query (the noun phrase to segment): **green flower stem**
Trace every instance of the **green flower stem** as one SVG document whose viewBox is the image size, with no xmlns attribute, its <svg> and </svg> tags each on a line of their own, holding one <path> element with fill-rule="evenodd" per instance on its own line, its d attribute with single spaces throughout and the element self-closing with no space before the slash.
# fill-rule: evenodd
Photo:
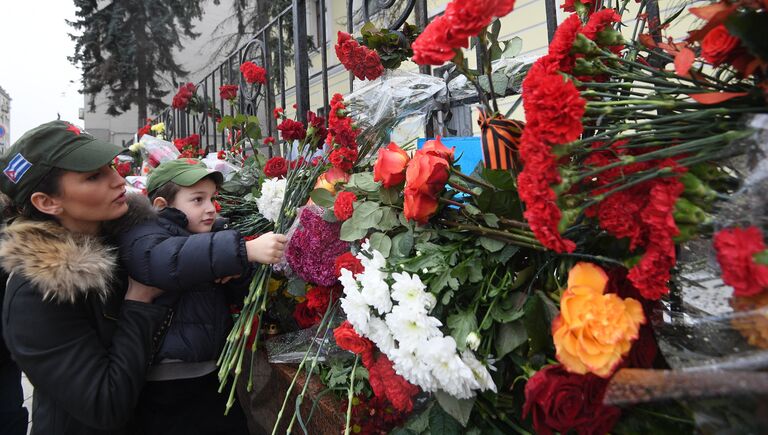
<svg viewBox="0 0 768 435">
<path fill-rule="evenodd" d="M 484 236 L 501 240 L 509 243 L 515 245 L 541 251 L 546 251 L 546 249 L 535 239 L 499 230 L 483 227 L 464 224 L 444 219 L 441 219 L 437 222 L 460 230 L 467 231 Z"/>
<path fill-rule="evenodd" d="M 654 68 L 639 62 L 613 55 L 611 55 L 610 58 L 619 62 L 630 65 L 633 67 L 647 71 L 655 76 L 660 76 L 672 79 L 691 82 L 699 86 L 712 86 L 724 90 L 729 90 L 728 86 L 733 86 L 730 83 L 724 82 L 717 78 L 697 71 L 696 74 L 706 79 L 709 83 L 702 82 L 693 78 L 684 77 L 679 75 Z M 598 56 L 601 58 L 605 58 L 607 56 Z M 715 83 L 720 86 L 714 86 Z M 741 90 L 746 90 L 745 88 L 741 88 Z M 734 88 L 729 89 L 733 90 Z"/>
<path fill-rule="evenodd" d="M 510 219 L 506 218 L 499 217 L 499 222 L 506 225 L 517 228 L 525 230 L 530 230 L 530 227 L 528 223 Z"/>
<path fill-rule="evenodd" d="M 465 180 L 470 183 L 487 188 L 487 189 L 498 190 L 496 187 L 484 181 L 465 174 L 451 167 L 451 173 Z"/>
<path fill-rule="evenodd" d="M 498 113 L 499 111 L 497 100 L 496 92 L 495 92 L 492 78 L 493 74 L 492 67 L 490 59 L 490 53 L 488 49 L 487 42 L 486 30 L 484 28 L 478 36 L 479 45 L 484 55 L 482 57 L 484 61 L 483 67 L 488 78 L 491 97 L 493 103 L 493 107 L 494 113 Z"/>
<path fill-rule="evenodd" d="M 474 197 L 479 196 L 478 194 L 456 183 L 450 182 L 447 184 L 452 188 L 456 190 L 466 194 Z"/>
<path fill-rule="evenodd" d="M 351 430 L 350 423 L 351 425 L 352 405 L 354 394 L 354 382 L 356 369 L 359 358 L 356 354 L 355 358 L 350 376 L 350 382 L 347 396 L 348 402 L 346 413 L 345 426 L 344 435 L 349 435 Z"/>
</svg>

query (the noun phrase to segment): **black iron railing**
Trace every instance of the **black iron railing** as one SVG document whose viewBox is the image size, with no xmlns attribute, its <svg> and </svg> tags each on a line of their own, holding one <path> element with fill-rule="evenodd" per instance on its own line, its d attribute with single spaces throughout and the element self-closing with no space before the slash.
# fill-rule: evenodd
<svg viewBox="0 0 768 435">
<path fill-rule="evenodd" d="M 196 134 L 200 135 L 202 148 L 208 151 L 217 151 L 228 146 L 227 134 L 216 130 L 217 120 L 222 115 L 234 115 L 236 107 L 240 113 L 259 116 L 264 136 L 276 136 L 276 124 L 271 112 L 277 107 L 295 109 L 296 117 L 303 122 L 309 109 L 327 114 L 329 99 L 329 70 L 339 65 L 328 65 L 328 50 L 333 48 L 327 39 L 326 0 L 318 0 L 318 14 L 322 14 L 317 31 L 317 41 L 312 40 L 312 44 L 319 51 L 320 71 L 310 76 L 310 40 L 307 34 L 307 0 L 292 0 L 292 4 L 270 20 L 251 40 L 233 53 L 197 84 L 197 95 L 202 104 L 199 111 L 191 112 L 169 108 L 156 117 L 155 122 L 165 122 L 168 137 L 175 138 Z M 390 22 L 380 25 L 391 30 L 398 30 L 411 15 L 418 28 L 423 29 L 430 19 L 426 0 L 347 0 L 347 31 L 354 34 L 356 21 L 369 21 L 383 15 L 394 15 L 382 13 L 396 6 L 401 10 Z M 243 79 L 238 67 L 245 61 L 253 61 L 267 70 L 267 84 L 263 90 L 259 86 L 249 85 Z M 558 0 L 544 0 L 548 36 L 551 41 L 557 26 Z M 224 84 L 240 85 L 235 107 L 219 97 L 219 86 Z M 650 0 L 646 9 L 652 35 L 657 36 L 654 26 L 659 24 L 659 8 L 656 0 Z M 322 101 L 316 101 L 314 107 L 310 99 L 310 80 L 320 80 L 322 89 Z M 482 64 L 484 53 L 478 51 L 478 64 Z M 289 68 L 293 68 L 292 83 L 288 82 Z M 419 67 L 422 73 L 431 73 L 431 68 Z M 376 1 L 375 14 L 370 13 L 372 3 Z M 461 104 L 471 104 L 477 101 L 462 100 Z M 350 73 L 349 88 L 351 92 L 353 79 Z"/>
</svg>

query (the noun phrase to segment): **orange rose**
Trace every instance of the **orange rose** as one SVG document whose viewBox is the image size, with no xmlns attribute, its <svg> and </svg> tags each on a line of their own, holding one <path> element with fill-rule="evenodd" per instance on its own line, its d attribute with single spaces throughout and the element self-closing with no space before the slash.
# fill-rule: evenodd
<svg viewBox="0 0 768 435">
<path fill-rule="evenodd" d="M 406 172 L 406 189 L 416 191 L 433 196 L 442 191 L 449 178 L 449 163 L 444 159 L 419 149 L 415 154 L 408 165 Z"/>
<path fill-rule="evenodd" d="M 387 147 L 379 150 L 378 157 L 374 167 L 374 181 L 382 181 L 383 187 L 390 187 L 398 185 L 405 179 L 405 173 L 409 158 L 406 152 L 392 141 Z"/>
<path fill-rule="evenodd" d="M 336 193 L 336 184 L 341 183 L 345 183 L 349 180 L 350 176 L 347 172 L 342 171 L 335 167 L 332 167 L 327 171 L 319 176 L 315 185 L 314 188 L 322 188 L 334 194 Z"/>
<path fill-rule="evenodd" d="M 552 327 L 557 359 L 571 372 L 581 374 L 591 373 L 603 377 L 609 377 L 630 349 L 632 341 L 638 337 L 640 325 L 646 322 L 640 302 L 631 298 L 623 299 L 615 294 L 603 294 L 608 278 L 605 272 L 599 267 L 590 263 L 579 263 L 569 272 L 568 287 L 561 298 L 561 313 L 553 322 Z"/>
<path fill-rule="evenodd" d="M 406 219 L 415 221 L 421 224 L 426 224 L 429 218 L 436 212 L 438 205 L 437 199 L 429 194 L 425 194 L 411 189 L 406 189 L 404 197 L 404 215 Z"/>
<path fill-rule="evenodd" d="M 443 158 L 449 162 L 453 161 L 455 147 L 449 149 L 442 144 L 440 136 L 437 136 L 435 140 L 426 141 L 421 150 L 430 154 Z"/>
</svg>

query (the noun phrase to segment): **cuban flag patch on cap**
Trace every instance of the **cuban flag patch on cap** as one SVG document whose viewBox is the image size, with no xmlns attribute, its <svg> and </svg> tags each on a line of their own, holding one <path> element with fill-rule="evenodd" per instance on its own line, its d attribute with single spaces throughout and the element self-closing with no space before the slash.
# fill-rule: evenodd
<svg viewBox="0 0 768 435">
<path fill-rule="evenodd" d="M 7 166 L 3 172 L 6 177 L 15 184 L 21 179 L 28 169 L 32 167 L 32 164 L 27 160 L 18 152 L 9 162 Z"/>
</svg>

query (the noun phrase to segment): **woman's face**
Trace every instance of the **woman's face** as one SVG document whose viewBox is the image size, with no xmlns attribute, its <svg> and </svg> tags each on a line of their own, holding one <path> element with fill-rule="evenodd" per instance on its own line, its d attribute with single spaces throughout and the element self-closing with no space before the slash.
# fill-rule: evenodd
<svg viewBox="0 0 768 435">
<path fill-rule="evenodd" d="M 64 227 L 74 231 L 93 234 L 98 232 L 102 222 L 118 218 L 127 212 L 125 180 L 113 169 L 108 164 L 96 170 L 89 172 L 82 172 L 66 171 L 62 176 L 59 187 L 59 194 L 53 198 L 58 202 L 60 210 L 56 216 Z"/>
</svg>

